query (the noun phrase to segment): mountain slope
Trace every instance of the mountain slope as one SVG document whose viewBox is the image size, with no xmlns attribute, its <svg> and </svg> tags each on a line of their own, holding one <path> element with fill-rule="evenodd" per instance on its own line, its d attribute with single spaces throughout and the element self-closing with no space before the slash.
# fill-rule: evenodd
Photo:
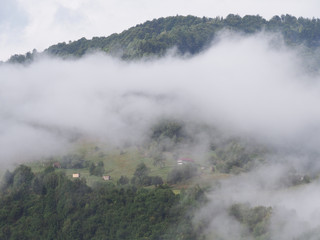
<svg viewBox="0 0 320 240">
<path fill-rule="evenodd" d="M 303 44 L 308 48 L 314 49 L 320 46 L 320 19 L 310 19 L 288 15 L 275 16 L 268 21 L 260 16 L 247 15 L 241 18 L 239 15 L 230 14 L 225 18 L 220 17 L 212 18 L 201 18 L 193 16 L 178 16 L 155 19 L 135 26 L 118 34 L 113 34 L 107 37 L 95 37 L 90 40 L 84 38 L 68 43 L 59 43 L 48 48 L 42 53 L 65 58 L 78 58 L 87 53 L 98 51 L 102 51 L 114 56 L 130 60 L 150 56 L 161 56 L 165 54 L 167 50 L 176 47 L 179 54 L 196 54 L 203 50 L 211 43 L 215 36 L 220 30 L 225 29 L 234 31 L 245 34 L 253 34 L 261 31 L 281 33 L 286 43 L 291 46 Z M 24 62 L 32 60 L 38 53 L 35 51 L 32 53 L 28 53 L 24 55 L 13 55 L 8 62 Z"/>
</svg>

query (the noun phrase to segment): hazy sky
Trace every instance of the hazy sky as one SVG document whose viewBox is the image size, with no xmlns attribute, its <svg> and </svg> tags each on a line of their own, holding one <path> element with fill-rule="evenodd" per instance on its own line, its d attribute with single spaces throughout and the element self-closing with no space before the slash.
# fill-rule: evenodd
<svg viewBox="0 0 320 240">
<path fill-rule="evenodd" d="M 120 32 L 139 23 L 156 18 L 174 15 L 191 15 L 212 17 L 219 16 L 225 16 L 230 13 L 238 14 L 242 16 L 249 14 L 258 14 L 268 19 L 275 15 L 279 15 L 287 13 L 297 16 L 310 17 L 320 17 L 320 1 L 316 0 L 211 0 L 152 0 L 130 0 L 71 0 L 67 1 L 63 0 L 0 0 L 0 60 L 7 60 L 11 55 L 18 53 L 24 53 L 35 48 L 41 51 L 49 46 L 58 42 L 73 40 L 83 37 L 90 38 L 94 36 L 107 36 L 112 33 L 116 32 Z"/>
</svg>

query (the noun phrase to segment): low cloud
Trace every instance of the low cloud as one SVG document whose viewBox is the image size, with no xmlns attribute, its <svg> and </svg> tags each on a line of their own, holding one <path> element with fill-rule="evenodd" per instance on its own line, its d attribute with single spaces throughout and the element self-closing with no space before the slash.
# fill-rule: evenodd
<svg viewBox="0 0 320 240">
<path fill-rule="evenodd" d="M 191 58 L 183 59 L 168 56 L 160 60 L 125 63 L 100 54 L 92 55 L 77 61 L 65 61 L 47 58 L 39 60 L 28 67 L 5 65 L 0 68 L 1 77 L 0 84 L 2 105 L 0 109 L 1 115 L 0 143 L 5 146 L 0 162 L 7 162 L 22 149 L 32 152 L 39 148 L 37 143 L 45 145 L 42 152 L 47 152 L 51 145 L 56 146 L 71 139 L 76 135 L 102 139 L 117 143 L 127 140 L 139 142 L 155 119 L 170 117 L 211 125 L 216 125 L 223 129 L 242 135 L 252 136 L 268 143 L 279 144 L 305 144 L 304 140 L 309 139 L 308 145 L 317 148 L 320 112 L 315 103 L 319 101 L 319 77 L 306 75 L 300 63 L 297 52 L 281 47 L 274 49 L 270 41 L 272 37 L 261 34 L 252 37 L 224 36 L 205 53 Z M 51 136 L 43 138 L 43 134 Z"/>
<path fill-rule="evenodd" d="M 289 188 L 282 185 L 288 176 L 288 169 L 286 165 L 278 164 L 271 164 L 252 172 L 230 178 L 220 182 L 221 186 L 208 194 L 209 202 L 200 210 L 196 216 L 196 221 L 205 221 L 209 223 L 206 232 L 208 239 L 217 239 L 209 236 L 218 236 L 223 239 L 238 239 L 248 230 L 246 225 L 241 223 L 233 216 L 230 213 L 231 206 L 235 204 L 246 204 L 252 208 L 260 206 L 271 207 L 272 211 L 269 224 L 267 225 L 267 229 L 270 239 L 317 239 L 319 229 L 320 209 L 317 203 L 319 197 L 319 180 L 309 184 Z"/>
</svg>

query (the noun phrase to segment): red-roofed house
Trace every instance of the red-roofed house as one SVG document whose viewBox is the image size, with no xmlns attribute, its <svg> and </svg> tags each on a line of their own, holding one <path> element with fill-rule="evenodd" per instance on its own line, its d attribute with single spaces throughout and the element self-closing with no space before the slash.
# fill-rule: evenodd
<svg viewBox="0 0 320 240">
<path fill-rule="evenodd" d="M 190 158 L 180 158 L 177 160 L 177 164 L 180 165 L 188 163 L 194 163 L 194 160 Z"/>
</svg>

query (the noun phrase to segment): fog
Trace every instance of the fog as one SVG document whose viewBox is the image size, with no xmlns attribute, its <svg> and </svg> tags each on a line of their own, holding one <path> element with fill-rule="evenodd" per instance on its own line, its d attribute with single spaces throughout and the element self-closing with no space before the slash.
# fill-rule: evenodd
<svg viewBox="0 0 320 240">
<path fill-rule="evenodd" d="M 182 120 L 187 123 L 206 124 L 229 134 L 251 138 L 276 150 L 267 156 L 267 165 L 250 172 L 221 181 L 220 188 L 216 188 L 208 194 L 210 201 L 198 214 L 195 221 L 203 218 L 209 220 L 208 240 L 213 232 L 226 239 L 237 239 L 244 227 L 229 215 L 227 210 L 233 203 L 248 203 L 252 206 L 269 206 L 273 208 L 270 228 L 272 239 L 292 239 L 316 227 L 320 219 L 320 209 L 317 203 L 319 185 L 318 180 L 297 188 L 284 190 L 279 182 L 286 174 L 289 165 L 306 175 L 311 168 L 316 175 L 320 166 L 317 157 L 319 147 L 320 111 L 317 104 L 320 100 L 319 73 L 307 74 L 300 49 L 290 49 L 284 46 L 279 36 L 260 34 L 248 37 L 223 32 L 216 42 L 205 52 L 196 56 L 177 57 L 171 53 L 166 58 L 131 62 L 123 62 L 98 53 L 76 61 L 54 59 L 47 57 L 39 59 L 27 67 L 19 65 L 1 65 L 0 70 L 0 149 L 0 165 L 5 168 L 15 163 L 54 155 L 69 151 L 76 142 L 83 139 L 103 142 L 111 146 L 121 146 L 126 143 L 139 144 L 146 140 L 151 126 L 159 119 L 170 118 Z M 201 143 L 197 148 L 201 149 Z"/>
<path fill-rule="evenodd" d="M 308 139 L 308 145 L 317 148 L 320 111 L 315 103 L 319 101 L 319 76 L 309 76 L 301 66 L 303 59 L 298 58 L 298 52 L 287 49 L 281 44 L 274 49 L 272 42 L 273 36 L 259 35 L 245 38 L 223 33 L 219 41 L 203 54 L 193 57 L 177 58 L 169 56 L 160 60 L 125 63 L 100 54 L 92 55 L 78 61 L 66 61 L 44 58 L 27 67 L 8 65 L 0 67 L 1 79 L 1 142 L 5 150 L 0 162 L 11 161 L 11 157 L 22 150 L 31 154 L 37 149 L 44 149 L 45 153 L 53 146 L 62 145 L 76 134 L 94 138 L 103 138 L 115 142 L 130 138 L 138 142 L 154 119 L 167 116 L 214 125 L 242 134 L 251 135 L 265 141 L 281 143 L 304 143 Z M 39 143 L 43 144 L 42 148 L 37 147 Z"/>
<path fill-rule="evenodd" d="M 229 212 L 232 205 L 237 203 L 248 204 L 252 207 L 261 206 L 272 207 L 272 214 L 269 227 L 270 235 L 270 239 L 318 239 L 320 212 L 318 201 L 320 196 L 318 191 L 320 186 L 318 180 L 312 183 L 292 188 L 282 188 L 280 183 L 286 175 L 287 168 L 283 165 L 277 164 L 278 165 L 267 166 L 250 173 L 237 176 L 221 182 L 221 186 L 213 191 L 209 195 L 209 203 L 198 213 L 195 221 L 199 221 L 205 219 L 210 222 L 206 235 L 210 236 L 214 233 L 222 239 L 239 239 L 246 230 L 235 218 L 230 216 Z M 307 237 L 308 232 L 314 233 Z M 207 239 L 216 239 L 210 237 Z"/>
</svg>

